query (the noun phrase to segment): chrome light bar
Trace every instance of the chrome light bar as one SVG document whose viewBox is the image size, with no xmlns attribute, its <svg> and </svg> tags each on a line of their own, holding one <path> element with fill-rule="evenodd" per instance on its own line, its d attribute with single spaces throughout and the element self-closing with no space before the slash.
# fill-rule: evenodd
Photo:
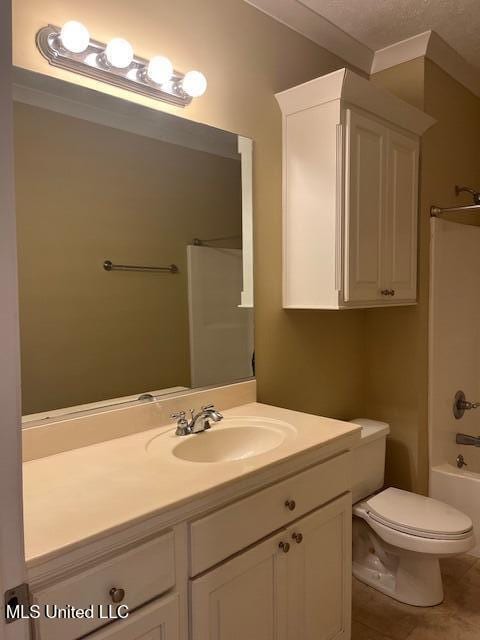
<svg viewBox="0 0 480 640">
<path fill-rule="evenodd" d="M 149 61 L 141 57 L 134 55 L 130 63 L 124 68 L 116 67 L 109 63 L 105 53 L 107 47 L 105 43 L 90 38 L 85 49 L 78 53 L 71 51 L 63 45 L 61 37 L 61 28 L 54 25 L 49 25 L 40 29 L 36 36 L 36 42 L 38 49 L 51 65 L 70 71 L 128 90 L 178 106 L 184 107 L 190 104 L 193 96 L 188 95 L 181 85 L 186 75 L 174 70 L 170 79 L 166 82 L 159 84 L 150 79 L 147 73 Z"/>
</svg>

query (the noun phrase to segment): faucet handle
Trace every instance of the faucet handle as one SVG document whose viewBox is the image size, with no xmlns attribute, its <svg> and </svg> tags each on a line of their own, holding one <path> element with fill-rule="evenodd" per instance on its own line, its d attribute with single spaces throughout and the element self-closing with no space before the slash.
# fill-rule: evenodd
<svg viewBox="0 0 480 640">
<path fill-rule="evenodd" d="M 202 411 L 207 411 L 215 408 L 213 404 L 210 403 L 210 404 L 205 405 L 201 407 Z"/>
<path fill-rule="evenodd" d="M 186 413 L 185 411 L 179 411 L 171 414 L 171 419 L 176 420 L 185 419 Z"/>
</svg>

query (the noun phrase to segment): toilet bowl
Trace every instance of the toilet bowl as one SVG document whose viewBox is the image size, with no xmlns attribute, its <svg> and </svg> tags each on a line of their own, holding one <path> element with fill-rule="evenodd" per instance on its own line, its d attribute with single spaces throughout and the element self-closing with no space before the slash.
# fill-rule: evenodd
<svg viewBox="0 0 480 640">
<path fill-rule="evenodd" d="M 352 420 L 362 427 L 362 437 L 359 445 L 353 452 L 354 467 L 353 490 L 353 575 L 361 581 L 401 602 L 417 606 L 432 606 L 443 602 L 443 588 L 439 562 L 440 558 L 464 553 L 473 548 L 475 541 L 472 522 L 465 514 L 442 502 L 393 487 L 376 493 L 383 485 L 386 436 L 390 428 L 384 423 L 363 419 Z"/>
</svg>

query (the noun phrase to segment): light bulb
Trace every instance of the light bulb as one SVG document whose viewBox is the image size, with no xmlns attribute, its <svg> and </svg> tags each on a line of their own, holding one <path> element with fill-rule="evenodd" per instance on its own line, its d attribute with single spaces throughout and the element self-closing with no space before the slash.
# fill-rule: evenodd
<svg viewBox="0 0 480 640">
<path fill-rule="evenodd" d="M 73 53 L 81 53 L 87 49 L 90 39 L 90 34 L 86 27 L 78 21 L 71 20 L 66 22 L 61 28 L 60 35 L 61 43 L 65 48 Z"/>
<path fill-rule="evenodd" d="M 206 90 L 207 86 L 207 81 L 204 75 L 198 71 L 194 70 L 187 72 L 182 81 L 182 85 L 183 89 L 189 96 L 194 97 L 198 97 L 204 94 Z"/>
<path fill-rule="evenodd" d="M 167 57 L 161 56 L 154 56 L 149 62 L 147 69 L 147 75 L 152 81 L 158 84 L 163 84 L 169 80 L 170 80 L 173 74 L 173 66 L 171 62 Z"/>
<path fill-rule="evenodd" d="M 122 38 L 114 38 L 108 42 L 105 51 L 105 55 L 109 63 L 113 66 L 119 68 L 125 68 L 129 66 L 133 60 L 134 54 L 131 44 L 126 40 Z"/>
</svg>

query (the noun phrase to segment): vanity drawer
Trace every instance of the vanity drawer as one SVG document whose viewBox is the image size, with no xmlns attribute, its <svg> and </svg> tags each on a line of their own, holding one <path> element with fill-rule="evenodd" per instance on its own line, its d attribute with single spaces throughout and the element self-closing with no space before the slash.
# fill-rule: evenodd
<svg viewBox="0 0 480 640">
<path fill-rule="evenodd" d="M 111 589 L 124 590 L 124 598 L 117 604 L 126 605 L 130 611 L 172 588 L 175 584 L 174 537 L 173 531 L 142 544 L 71 577 L 32 594 L 33 603 L 40 605 L 41 616 L 35 621 L 35 639 L 40 640 L 74 640 L 110 621 L 99 616 L 99 605 L 103 605 L 102 614 L 108 614 L 108 604 L 114 610 L 117 605 L 110 594 Z M 85 610 L 93 604 L 93 618 L 51 619 L 44 616 L 46 604 L 51 608 L 55 605 L 64 609 L 67 605 Z"/>
<path fill-rule="evenodd" d="M 191 577 L 196 575 L 301 516 L 345 492 L 351 489 L 351 454 L 346 452 L 223 508 L 195 521 L 190 524 L 191 548 Z"/>
</svg>

